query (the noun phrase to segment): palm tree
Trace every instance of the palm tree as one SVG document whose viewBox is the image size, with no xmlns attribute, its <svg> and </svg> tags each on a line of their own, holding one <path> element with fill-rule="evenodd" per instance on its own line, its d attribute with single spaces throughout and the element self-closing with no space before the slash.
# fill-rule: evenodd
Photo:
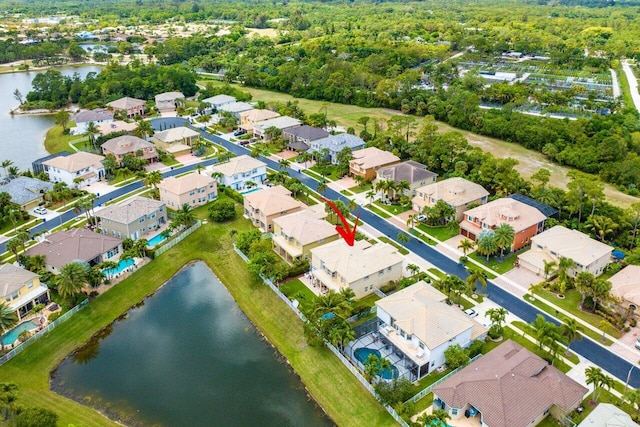
<svg viewBox="0 0 640 427">
<path fill-rule="evenodd" d="M 410 186 L 409 182 L 405 180 L 401 180 L 401 181 L 395 184 L 394 187 L 394 198 L 396 198 L 397 194 L 397 193 L 404 194 L 404 192 L 410 190 Z"/>
<path fill-rule="evenodd" d="M 591 215 L 587 220 L 584 225 L 586 229 L 592 231 L 596 236 L 599 240 L 604 241 L 607 236 L 614 233 L 618 226 L 609 216 L 597 215 Z"/>
<path fill-rule="evenodd" d="M 19 239 L 22 243 L 22 247 L 23 253 L 26 249 L 26 242 L 28 242 L 31 238 L 30 232 L 23 230 L 18 231 L 15 237 L 15 238 Z"/>
<path fill-rule="evenodd" d="M 312 308 L 312 313 L 318 317 L 330 312 L 334 313 L 335 315 L 345 319 L 348 318 L 351 313 L 351 308 L 345 297 L 348 296 L 331 290 L 317 299 L 316 299 Z"/>
<path fill-rule="evenodd" d="M 279 170 L 284 170 L 288 168 L 290 166 L 291 162 L 287 159 L 282 159 L 278 161 Z"/>
<path fill-rule="evenodd" d="M 561 326 L 561 335 L 568 339 L 567 349 L 569 352 L 570 346 L 573 341 L 582 341 L 582 336 L 581 331 L 583 331 L 582 327 L 578 323 L 574 318 L 565 317 L 564 322 Z"/>
<path fill-rule="evenodd" d="M 0 163 L 0 167 L 2 167 L 4 171 L 4 175 L 7 176 L 7 168 L 12 166 L 15 163 L 11 160 L 8 159 L 4 160 Z"/>
<path fill-rule="evenodd" d="M 540 292 L 543 288 L 543 282 L 539 282 L 537 283 L 533 283 L 529 286 L 528 290 L 531 295 L 532 298 L 535 299 L 535 294 Z"/>
<path fill-rule="evenodd" d="M 487 278 L 485 274 L 482 270 L 478 269 L 474 269 L 470 271 L 470 275 L 466 278 L 466 282 L 469 288 L 473 292 L 475 292 L 476 284 L 478 281 L 485 289 L 487 286 Z"/>
<path fill-rule="evenodd" d="M 13 327 L 17 323 L 18 319 L 14 310 L 12 310 L 10 306 L 4 302 L 0 302 L 0 330 L 2 330 L 2 336 L 8 330 Z M 0 340 L 3 353 L 4 351 L 4 341 Z"/>
<path fill-rule="evenodd" d="M 499 248 L 494 235 L 492 234 L 487 234 L 480 237 L 477 242 L 477 252 L 481 255 L 486 255 L 487 262 L 489 261 L 489 257 L 495 253 Z"/>
<path fill-rule="evenodd" d="M 397 236 L 397 241 L 402 244 L 405 244 L 409 242 L 410 241 L 410 237 L 406 234 L 401 232 L 399 232 Z"/>
<path fill-rule="evenodd" d="M 145 139 L 149 136 L 153 136 L 154 132 L 153 128 L 150 122 L 145 120 L 140 120 L 137 126 L 134 131 L 134 135 L 140 138 Z"/>
<path fill-rule="evenodd" d="M 545 279 L 548 279 L 549 275 L 555 273 L 557 265 L 558 265 L 556 261 L 552 260 L 551 261 L 543 260 L 544 266 Z"/>
<path fill-rule="evenodd" d="M 21 211 L 18 209 L 14 208 L 10 208 L 4 218 L 6 220 L 8 220 L 13 224 L 14 232 L 17 232 L 17 222 L 21 217 Z"/>
<path fill-rule="evenodd" d="M 174 222 L 177 226 L 183 226 L 187 228 L 191 227 L 196 221 L 196 217 L 195 214 L 188 203 L 182 205 L 181 209 L 177 212 L 175 217 Z"/>
<path fill-rule="evenodd" d="M 420 267 L 414 264 L 410 263 L 406 267 L 409 272 L 411 272 L 412 276 L 412 277 L 416 276 L 419 271 L 420 271 Z"/>
<path fill-rule="evenodd" d="M 422 426 L 429 427 L 433 427 L 437 426 L 446 425 L 447 420 L 451 418 L 449 414 L 445 411 L 441 409 L 435 409 L 431 414 L 423 413 L 417 420 Z"/>
<path fill-rule="evenodd" d="M 45 269 L 46 265 L 46 259 L 45 255 L 38 254 L 33 256 L 29 259 L 29 263 L 30 271 L 38 273 L 42 272 Z"/>
<path fill-rule="evenodd" d="M 366 198 L 369 199 L 369 204 L 372 204 L 373 200 L 374 199 L 376 195 L 375 191 L 371 190 L 366 193 Z"/>
<path fill-rule="evenodd" d="M 158 184 L 162 182 L 163 178 L 162 173 L 159 171 L 155 170 L 148 173 L 145 177 L 143 182 L 145 186 L 149 187 L 155 190 L 156 189 Z"/>
<path fill-rule="evenodd" d="M 311 159 L 312 161 L 312 157 L 311 153 L 307 152 L 302 152 L 304 153 L 299 154 L 297 160 L 298 162 L 302 162 L 304 163 L 304 167 L 307 168 L 307 164 Z"/>
<path fill-rule="evenodd" d="M 65 265 L 61 268 L 60 273 L 56 278 L 58 292 L 63 298 L 72 297 L 79 293 L 87 282 L 87 276 L 88 272 L 86 266 L 79 262 L 72 262 Z"/>
<path fill-rule="evenodd" d="M 640 390 L 635 389 L 631 389 L 633 390 L 628 391 L 623 397 L 624 400 L 628 400 L 630 404 L 636 408 L 636 418 L 640 416 Z"/>
<path fill-rule="evenodd" d="M 574 267 L 575 265 L 574 261 L 570 258 L 560 257 L 558 263 L 557 272 L 558 270 L 558 280 L 560 288 L 560 292 L 564 293 L 566 289 L 566 285 L 568 280 L 568 270 Z"/>
<path fill-rule="evenodd" d="M 217 155 L 218 164 L 219 163 L 224 163 L 228 162 L 233 155 L 231 152 L 227 151 L 224 151 Z"/>
<path fill-rule="evenodd" d="M 597 402 L 598 401 L 599 393 L 598 389 L 608 383 L 608 380 L 604 380 L 606 376 L 599 367 L 590 366 L 585 369 L 586 385 L 593 384 L 594 388 L 593 400 Z"/>
<path fill-rule="evenodd" d="M 23 245 L 21 241 L 17 238 L 13 238 L 6 243 L 6 249 L 13 253 L 17 260 L 19 250 L 22 246 Z"/>
<path fill-rule="evenodd" d="M 325 181 L 323 180 L 318 183 L 317 189 L 318 193 L 322 194 L 323 193 L 327 190 L 328 187 Z"/>
<path fill-rule="evenodd" d="M 89 122 L 86 127 L 85 133 L 88 135 L 89 141 L 95 152 L 96 148 L 96 140 L 95 136 L 99 134 L 100 134 L 100 132 L 98 128 L 94 122 Z"/>
<path fill-rule="evenodd" d="M 464 256 L 466 257 L 468 252 L 474 249 L 475 244 L 474 242 L 470 240 L 465 238 L 460 243 L 457 248 L 463 251 Z"/>
<path fill-rule="evenodd" d="M 117 268 L 118 265 L 119 264 L 113 261 L 105 261 L 99 264 L 100 269 L 107 272 L 107 279 L 111 278 L 109 272 L 114 269 Z"/>
<path fill-rule="evenodd" d="M 499 307 L 501 308 L 492 308 L 486 311 L 485 316 L 489 318 L 492 323 L 492 326 L 496 326 L 502 332 L 502 325 L 506 319 L 508 312 L 505 308 Z"/>
<path fill-rule="evenodd" d="M 510 224 L 506 223 L 502 223 L 494 230 L 494 234 L 496 243 L 501 251 L 500 257 L 503 258 L 505 248 L 513 246 L 513 242 L 515 235 L 515 230 Z"/>
</svg>

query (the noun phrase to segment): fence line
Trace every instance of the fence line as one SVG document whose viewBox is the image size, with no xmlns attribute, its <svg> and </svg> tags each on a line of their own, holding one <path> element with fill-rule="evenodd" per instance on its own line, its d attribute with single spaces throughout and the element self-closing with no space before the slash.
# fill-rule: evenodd
<svg viewBox="0 0 640 427">
<path fill-rule="evenodd" d="M 54 321 L 48 324 L 41 330 L 19 345 L 8 352 L 0 358 L 0 366 L 1 366 L 23 351 L 36 341 L 43 337 L 44 335 L 52 330 L 61 323 L 83 308 L 89 303 L 89 299 L 86 299 Z"/>
<path fill-rule="evenodd" d="M 482 354 L 479 354 L 469 360 L 468 363 L 453 370 L 449 373 L 444 376 L 433 383 L 429 385 L 412 397 L 408 399 L 405 403 L 412 402 L 416 402 L 423 397 L 430 393 L 434 387 L 438 385 L 450 377 L 469 364 L 482 357 Z"/>
<path fill-rule="evenodd" d="M 377 398 L 377 395 L 372 385 L 366 380 L 355 366 L 337 349 L 329 342 L 325 340 L 324 343 L 334 354 L 373 396 Z M 286 303 L 303 322 L 306 322 L 307 320 L 303 313 L 294 305 L 292 301 L 275 286 L 271 280 L 261 275 L 262 280 L 267 284 L 282 301 Z M 410 427 L 397 413 L 393 408 L 387 405 L 383 405 L 384 409 L 403 427 Z M 247 262 L 249 261 L 248 257 L 238 249 L 234 242 L 233 247 L 235 251 L 241 258 Z"/>
<path fill-rule="evenodd" d="M 180 242 L 185 238 L 196 230 L 202 225 L 200 221 L 197 221 L 194 225 L 187 229 L 186 229 L 162 246 L 154 251 L 154 256 L 158 256 L 162 254 L 173 247 Z"/>
</svg>

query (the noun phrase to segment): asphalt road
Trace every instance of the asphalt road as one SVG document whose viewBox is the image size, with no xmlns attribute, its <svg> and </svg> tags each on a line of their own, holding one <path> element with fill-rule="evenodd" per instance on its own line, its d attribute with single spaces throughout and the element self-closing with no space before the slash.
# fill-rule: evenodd
<svg viewBox="0 0 640 427">
<path fill-rule="evenodd" d="M 469 275 L 464 267 L 438 252 L 432 247 L 401 230 L 367 210 L 360 209 L 360 219 L 395 241 L 399 232 L 409 236 L 410 240 L 406 243 L 398 243 L 422 257 L 446 273 L 465 278 Z M 627 375 L 633 365 L 587 337 L 572 343 L 571 349 L 596 365 L 601 367 L 623 382 L 627 381 Z M 531 322 L 541 313 L 546 319 L 558 324 L 558 321 L 492 283 L 488 281 L 486 292 L 489 298 L 526 322 Z M 122 187 L 106 195 L 99 196 L 95 204 L 100 205 L 142 187 L 142 182 L 138 181 Z M 250 150 L 211 134 L 201 131 L 202 137 L 223 146 L 236 155 L 249 154 Z M 73 210 L 63 213 L 59 218 L 39 224 L 30 230 L 32 235 L 55 227 L 75 217 Z M 183 126 L 187 119 L 180 118 L 163 118 L 151 120 L 156 130 L 176 126 Z M 317 190 L 318 182 L 310 177 L 295 170 L 289 168 L 290 175 L 297 178 L 310 188 Z M 196 165 L 189 165 L 165 172 L 164 177 L 174 176 L 194 169 Z M 341 194 L 328 188 L 323 195 L 333 200 L 341 200 L 348 204 L 349 200 Z M 640 369 L 636 369 L 631 372 L 629 384 L 635 388 L 640 387 Z M 278 163 L 268 158 L 260 157 L 271 169 L 279 169 Z M 205 166 L 216 163 L 216 158 L 199 163 Z M 5 251 L 5 243 L 0 244 L 0 254 Z"/>
</svg>

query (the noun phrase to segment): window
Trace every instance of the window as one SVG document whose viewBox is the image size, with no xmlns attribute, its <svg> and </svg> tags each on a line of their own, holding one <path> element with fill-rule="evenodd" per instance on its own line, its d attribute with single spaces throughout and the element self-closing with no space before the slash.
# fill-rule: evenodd
<svg viewBox="0 0 640 427">
<path fill-rule="evenodd" d="M 381 269 L 378 273 L 379 275 L 383 275 L 384 273 L 384 268 L 382 271 Z"/>
<path fill-rule="evenodd" d="M 19 298 L 19 294 L 20 293 L 16 292 L 12 295 L 12 299 L 14 300 Z"/>
<path fill-rule="evenodd" d="M 455 416 L 456 415 L 458 414 L 458 409 L 454 408 L 452 408 L 451 413 L 451 414 Z"/>
<path fill-rule="evenodd" d="M 368 280 L 369 279 L 369 275 L 368 275 L 363 278 L 366 280 Z"/>
<path fill-rule="evenodd" d="M 33 286 L 33 281 L 31 281 L 27 284 L 27 288 L 32 288 Z"/>
<path fill-rule="evenodd" d="M 144 216 L 139 219 L 139 223 L 143 223 L 145 221 L 145 217 Z"/>
<path fill-rule="evenodd" d="M 193 196 L 195 193 L 195 191 L 192 191 L 188 194 L 191 196 Z"/>
<path fill-rule="evenodd" d="M 392 266 L 391 266 L 387 268 L 387 271 L 391 271 L 392 270 Z"/>
</svg>

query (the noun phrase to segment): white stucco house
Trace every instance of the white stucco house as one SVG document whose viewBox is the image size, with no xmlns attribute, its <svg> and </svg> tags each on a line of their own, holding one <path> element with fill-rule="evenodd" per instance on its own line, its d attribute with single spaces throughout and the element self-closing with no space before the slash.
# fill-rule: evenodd
<svg viewBox="0 0 640 427">
<path fill-rule="evenodd" d="M 78 152 L 67 156 L 54 158 L 43 162 L 44 171 L 48 174 L 51 182 L 64 182 L 70 187 L 82 188 L 100 180 L 105 177 L 105 169 L 102 163 L 105 157 L 85 152 Z"/>
<path fill-rule="evenodd" d="M 223 175 L 218 179 L 219 183 L 236 190 L 242 190 L 247 186 L 247 182 L 252 182 L 256 184 L 262 184 L 266 179 L 266 163 L 247 155 L 242 155 L 237 157 L 231 158 L 228 162 L 215 165 L 211 167 L 211 172 L 218 172 Z"/>
</svg>

